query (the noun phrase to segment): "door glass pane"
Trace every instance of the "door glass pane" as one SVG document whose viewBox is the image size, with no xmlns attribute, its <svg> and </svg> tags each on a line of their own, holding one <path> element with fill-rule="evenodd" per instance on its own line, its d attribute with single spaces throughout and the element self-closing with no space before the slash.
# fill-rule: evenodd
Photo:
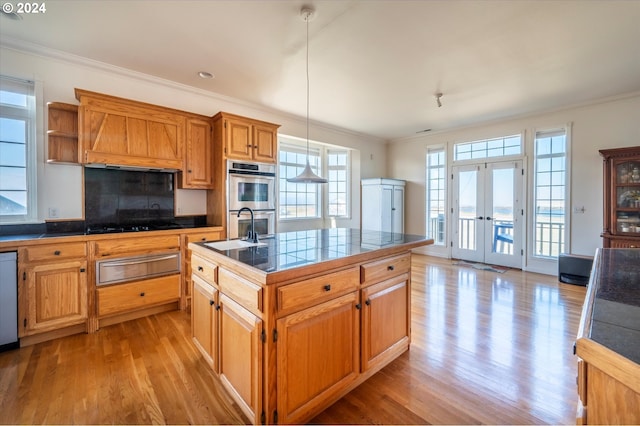
<svg viewBox="0 0 640 426">
<path fill-rule="evenodd" d="M 459 173 L 458 204 L 458 247 L 462 249 L 472 250 L 476 250 L 476 237 L 475 226 L 477 214 L 477 171 L 462 171 Z"/>
<path fill-rule="evenodd" d="M 513 236 L 514 214 L 514 190 L 513 186 L 514 176 L 514 168 L 508 169 L 494 169 L 492 174 L 493 188 L 493 199 L 492 203 L 493 209 L 492 215 L 493 221 L 487 223 L 493 223 L 493 230 L 492 228 L 493 240 L 492 249 L 494 253 L 506 254 L 513 255 Z"/>
</svg>

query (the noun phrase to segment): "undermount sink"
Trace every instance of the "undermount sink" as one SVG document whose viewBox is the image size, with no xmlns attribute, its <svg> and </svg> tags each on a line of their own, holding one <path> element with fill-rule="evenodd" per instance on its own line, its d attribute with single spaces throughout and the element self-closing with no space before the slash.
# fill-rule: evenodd
<svg viewBox="0 0 640 426">
<path fill-rule="evenodd" d="M 261 242 L 255 243 L 245 240 L 236 239 L 230 240 L 213 242 L 205 243 L 204 245 L 220 251 L 238 249 L 252 247 L 256 247 L 265 246 L 268 244 Z"/>
</svg>

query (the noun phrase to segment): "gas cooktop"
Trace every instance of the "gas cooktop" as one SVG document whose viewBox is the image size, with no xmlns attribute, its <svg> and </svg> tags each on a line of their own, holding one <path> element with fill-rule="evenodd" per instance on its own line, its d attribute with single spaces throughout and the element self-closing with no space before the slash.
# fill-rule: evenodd
<svg viewBox="0 0 640 426">
<path fill-rule="evenodd" d="M 103 234 L 112 233 L 135 232 L 174 229 L 180 229 L 184 227 L 179 224 L 171 222 L 163 223 L 138 224 L 122 225 L 107 224 L 91 225 L 86 228 L 86 234 Z"/>
</svg>

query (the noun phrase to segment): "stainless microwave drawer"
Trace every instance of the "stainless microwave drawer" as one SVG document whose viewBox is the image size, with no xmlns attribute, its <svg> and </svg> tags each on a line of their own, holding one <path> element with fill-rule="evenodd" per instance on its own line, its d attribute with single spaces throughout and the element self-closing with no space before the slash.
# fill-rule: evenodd
<svg viewBox="0 0 640 426">
<path fill-rule="evenodd" d="M 168 252 L 170 253 L 153 254 L 96 261 L 96 285 L 98 286 L 143 279 L 180 272 L 180 252 Z"/>
</svg>

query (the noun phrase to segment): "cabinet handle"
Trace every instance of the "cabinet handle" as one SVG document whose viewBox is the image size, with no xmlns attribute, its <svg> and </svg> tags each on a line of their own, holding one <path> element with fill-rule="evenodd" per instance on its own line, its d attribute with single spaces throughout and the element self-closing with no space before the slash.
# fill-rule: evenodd
<svg viewBox="0 0 640 426">
<path fill-rule="evenodd" d="M 191 171 L 189 168 L 188 173 L 192 173 L 192 169 Z"/>
<path fill-rule="evenodd" d="M 394 270 L 394 266 L 393 265 L 389 265 L 387 268 L 387 270 L 392 271 Z"/>
<path fill-rule="evenodd" d="M 54 250 L 54 255 L 59 256 L 61 253 L 61 251 L 57 250 L 55 252 Z"/>
<path fill-rule="evenodd" d="M 212 300 L 210 300 L 210 306 L 213 306 L 215 302 Z"/>
<path fill-rule="evenodd" d="M 219 311 L 221 307 L 219 303 L 218 306 L 217 304 L 215 308 L 218 312 Z"/>
<path fill-rule="evenodd" d="M 202 242 L 206 241 L 206 237 L 202 237 L 201 240 L 202 241 L 204 241 Z"/>
<path fill-rule="evenodd" d="M 81 268 L 80 271 L 81 272 L 85 272 L 85 268 Z"/>
<path fill-rule="evenodd" d="M 145 295 L 145 292 L 141 292 L 140 295 L 142 297 L 146 296 Z"/>
<path fill-rule="evenodd" d="M 330 291 L 331 289 L 331 285 L 329 284 L 327 284 L 323 287 L 325 291 Z"/>
<path fill-rule="evenodd" d="M 203 267 L 202 266 L 198 266 L 198 271 L 202 272 L 203 271 Z"/>
<path fill-rule="evenodd" d="M 366 305 L 369 306 L 370 306 L 371 302 L 370 298 L 369 300 L 368 298 L 365 302 Z"/>
<path fill-rule="evenodd" d="M 361 304 L 359 303 L 355 305 L 356 309 L 359 310 L 361 309 Z"/>
</svg>

